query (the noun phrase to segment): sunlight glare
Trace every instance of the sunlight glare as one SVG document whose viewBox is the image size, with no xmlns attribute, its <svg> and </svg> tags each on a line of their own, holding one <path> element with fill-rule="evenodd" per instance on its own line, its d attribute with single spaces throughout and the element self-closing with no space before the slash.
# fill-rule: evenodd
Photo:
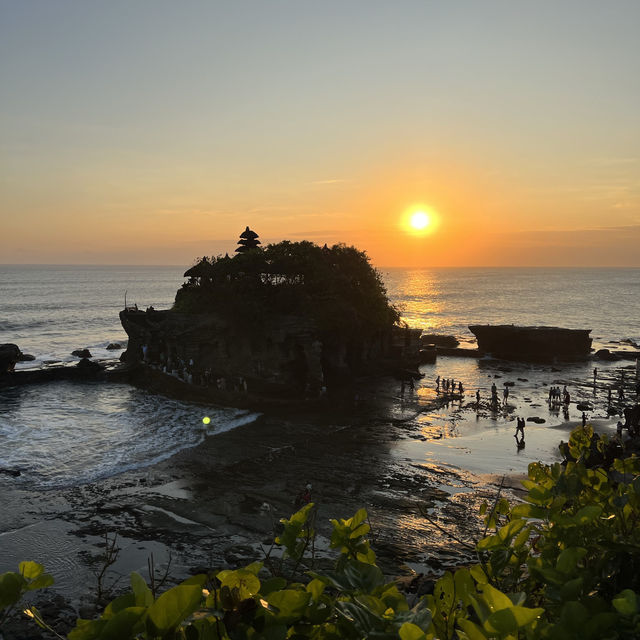
<svg viewBox="0 0 640 640">
<path fill-rule="evenodd" d="M 421 230 L 426 228 L 430 223 L 430 219 L 427 213 L 423 211 L 417 211 L 411 215 L 411 225 L 414 229 Z"/>
</svg>

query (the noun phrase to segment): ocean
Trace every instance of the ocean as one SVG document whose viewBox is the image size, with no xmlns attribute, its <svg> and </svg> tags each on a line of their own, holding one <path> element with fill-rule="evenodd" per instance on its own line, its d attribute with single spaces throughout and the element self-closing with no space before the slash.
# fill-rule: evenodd
<svg viewBox="0 0 640 640">
<path fill-rule="evenodd" d="M 44 488 L 82 484 L 130 469 L 143 468 L 201 441 L 205 437 L 257 419 L 256 413 L 184 403 L 119 384 L 86 384 L 53 383 L 0 390 L 0 468 L 22 469 L 22 476 L 15 481 L 24 486 Z M 464 346 L 474 346 L 468 324 L 494 324 L 547 325 L 591 329 L 595 348 L 620 348 L 640 341 L 640 269 L 410 269 L 379 269 L 391 299 L 409 325 L 431 333 L 456 335 Z M 107 351 L 108 343 L 127 341 L 117 315 L 125 303 L 160 309 L 170 308 L 186 267 L 168 266 L 4 266 L 0 266 L 0 343 L 16 343 L 24 353 L 35 355 L 35 361 L 18 364 L 18 369 L 78 361 L 70 352 L 87 347 L 96 359 L 116 359 L 122 350 Z M 470 392 L 478 388 L 485 394 L 489 384 L 485 370 L 475 361 L 458 358 L 427 371 L 427 378 L 449 374 L 462 382 Z M 211 425 L 203 427 L 202 416 L 211 416 Z M 577 376 L 589 365 L 578 365 Z"/>
</svg>

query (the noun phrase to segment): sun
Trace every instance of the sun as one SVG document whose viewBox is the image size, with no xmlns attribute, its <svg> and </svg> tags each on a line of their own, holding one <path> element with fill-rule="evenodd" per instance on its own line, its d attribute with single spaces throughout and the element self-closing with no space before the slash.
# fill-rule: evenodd
<svg viewBox="0 0 640 640">
<path fill-rule="evenodd" d="M 430 225 L 431 221 L 430 216 L 426 212 L 422 211 L 416 211 L 411 215 L 410 220 L 410 224 L 413 229 L 421 231 L 426 229 Z"/>
<path fill-rule="evenodd" d="M 403 230 L 417 237 L 421 237 L 430 235 L 436 230 L 439 225 L 439 217 L 432 208 L 421 205 L 414 205 L 404 210 L 401 220 L 401 226 Z"/>
</svg>

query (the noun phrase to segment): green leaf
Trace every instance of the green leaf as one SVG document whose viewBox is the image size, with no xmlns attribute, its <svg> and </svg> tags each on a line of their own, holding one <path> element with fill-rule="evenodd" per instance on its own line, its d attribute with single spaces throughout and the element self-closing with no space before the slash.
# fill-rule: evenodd
<svg viewBox="0 0 640 640">
<path fill-rule="evenodd" d="M 416 625 L 412 623 L 406 622 L 400 627 L 398 632 L 401 640 L 421 640 L 426 639 L 426 634 Z"/>
<path fill-rule="evenodd" d="M 498 530 L 498 536 L 502 542 L 506 542 L 511 540 L 517 533 L 521 531 L 526 524 L 525 520 L 516 519 L 518 520 L 513 520 L 506 525 L 502 527 Z"/>
<path fill-rule="evenodd" d="M 486 603 L 492 613 L 504 609 L 512 607 L 512 603 L 508 596 L 503 593 L 489 584 L 485 584 L 482 588 L 483 599 Z"/>
<path fill-rule="evenodd" d="M 476 582 L 481 585 L 488 583 L 489 579 L 481 565 L 474 565 L 469 569 L 469 573 Z"/>
<path fill-rule="evenodd" d="M 0 575 L 0 610 L 12 605 L 19 601 L 26 583 L 22 576 L 13 572 L 7 572 Z"/>
<path fill-rule="evenodd" d="M 180 584 L 162 594 L 148 609 L 148 618 L 155 628 L 161 635 L 175 628 L 196 610 L 202 598 L 202 588 L 198 585 L 190 585 Z"/>
<path fill-rule="evenodd" d="M 447 571 L 436 583 L 434 589 L 434 597 L 438 610 L 448 612 L 453 606 L 455 594 L 455 589 L 454 580 L 452 574 Z"/>
<path fill-rule="evenodd" d="M 519 606 L 509 606 L 511 607 L 499 610 L 491 614 L 485 623 L 485 628 L 489 631 L 504 634 L 515 632 L 519 629 L 528 625 L 538 618 L 545 610 L 541 608 L 530 608 Z"/>
<path fill-rule="evenodd" d="M 569 601 L 564 604 L 561 611 L 560 618 L 563 623 L 567 628 L 574 629 L 581 629 L 589 618 L 589 612 L 586 607 L 579 602 L 575 601 Z"/>
<path fill-rule="evenodd" d="M 321 580 L 317 579 L 313 579 L 306 585 L 306 589 L 311 595 L 313 601 L 317 602 L 327 586 Z"/>
<path fill-rule="evenodd" d="M 44 567 L 40 564 L 32 561 L 24 561 L 19 563 L 19 572 L 24 578 L 28 580 L 32 580 L 36 578 L 41 575 L 44 571 Z"/>
<path fill-rule="evenodd" d="M 111 618 L 119 612 L 127 608 L 136 606 L 136 597 L 134 593 L 126 593 L 116 598 L 105 607 L 102 618 L 107 619 Z"/>
<path fill-rule="evenodd" d="M 587 524 L 592 521 L 599 517 L 602 512 L 602 507 L 598 505 L 587 505 L 589 506 L 582 507 L 575 515 L 573 519 L 576 524 L 582 525 Z"/>
<path fill-rule="evenodd" d="M 475 585 L 468 569 L 462 568 L 456 571 L 454 575 L 455 594 L 457 598 L 461 600 L 465 605 L 469 605 L 469 596 L 475 593 Z"/>
<path fill-rule="evenodd" d="M 261 583 L 260 592 L 263 596 L 275 591 L 281 590 L 287 586 L 287 579 L 280 577 L 273 577 Z"/>
<path fill-rule="evenodd" d="M 134 629 L 146 611 L 146 607 L 130 607 L 119 612 L 107 621 L 106 625 L 102 629 L 100 635 L 100 640 L 123 640 L 134 637 Z"/>
<path fill-rule="evenodd" d="M 285 590 L 274 592 L 267 595 L 265 599 L 271 605 L 277 609 L 276 619 L 280 622 L 293 622 L 299 620 L 304 614 L 307 606 L 311 598 L 311 594 L 306 591 L 298 591 L 291 589 L 285 589 Z"/>
<path fill-rule="evenodd" d="M 571 573 L 577 568 L 578 564 L 587 553 L 587 549 L 576 547 L 568 547 L 559 554 L 556 564 L 556 569 L 563 573 Z"/>
<path fill-rule="evenodd" d="M 244 567 L 243 569 L 252 573 L 257 576 L 259 572 L 263 567 L 265 563 L 256 561 Z"/>
<path fill-rule="evenodd" d="M 256 594 L 260 591 L 260 580 L 254 573 L 245 569 L 240 569 L 235 571 L 221 571 L 217 576 L 223 587 L 227 587 L 231 590 L 238 588 L 238 597 L 242 600 L 249 598 Z"/>
<path fill-rule="evenodd" d="M 70 640 L 95 640 L 99 638 L 102 630 L 108 623 L 108 621 L 103 619 L 93 620 L 88 620 L 78 619 L 76 622 L 76 627 L 70 631 L 67 637 Z"/>
<path fill-rule="evenodd" d="M 636 614 L 638 611 L 638 601 L 636 593 L 630 589 L 625 589 L 612 600 L 613 607 L 622 615 L 629 616 Z"/>
<path fill-rule="evenodd" d="M 465 633 L 469 640 L 486 640 L 488 637 L 485 631 L 475 623 L 468 619 L 459 619 L 457 622 L 460 627 Z"/>
<path fill-rule="evenodd" d="M 151 589 L 147 586 L 146 582 L 138 572 L 131 572 L 130 579 L 132 590 L 135 596 L 135 602 L 136 606 L 147 607 L 151 605 L 154 601 L 153 595 Z"/>
<path fill-rule="evenodd" d="M 48 573 L 43 573 L 27 585 L 26 590 L 29 591 L 46 588 L 53 585 L 55 582 L 54 578 Z"/>
</svg>

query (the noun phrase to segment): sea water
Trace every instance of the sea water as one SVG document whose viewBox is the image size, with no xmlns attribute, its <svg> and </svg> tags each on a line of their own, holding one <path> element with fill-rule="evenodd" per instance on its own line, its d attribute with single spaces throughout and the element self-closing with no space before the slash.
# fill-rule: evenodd
<svg viewBox="0 0 640 640">
<path fill-rule="evenodd" d="M 142 468 L 200 442 L 206 436 L 252 421 L 257 415 L 242 411 L 185 403 L 120 384 L 52 383 L 0 390 L 0 467 L 24 471 L 15 483 L 44 488 L 80 484 L 128 470 Z M 640 341 L 640 269 L 380 269 L 390 297 L 409 325 L 435 333 L 456 335 L 466 347 L 476 346 L 467 325 L 487 323 L 495 324 L 546 325 L 591 329 L 595 347 L 621 348 Z M 19 364 L 18 368 L 46 366 L 48 362 L 71 363 L 78 360 L 70 352 L 87 347 L 97 359 L 117 358 L 122 350 L 106 350 L 109 343 L 127 343 L 117 315 L 126 303 L 168 309 L 183 281 L 183 267 L 95 266 L 0 266 L 0 343 L 17 343 L 23 352 L 32 354 L 36 360 Z M 437 374 L 461 380 L 469 393 L 481 388 L 484 396 L 493 380 L 486 363 L 457 358 L 439 360 L 435 366 L 427 367 L 421 393 L 428 391 Z M 549 370 L 531 368 L 527 375 L 541 386 Z M 450 431 L 451 415 L 442 417 L 441 436 L 461 435 Z M 575 378 L 589 374 L 587 363 L 574 372 Z M 206 431 L 201 418 L 209 414 L 211 422 Z M 425 415 L 420 419 L 433 423 L 437 416 Z M 497 420 L 493 426 L 500 428 L 507 420 Z"/>
</svg>

